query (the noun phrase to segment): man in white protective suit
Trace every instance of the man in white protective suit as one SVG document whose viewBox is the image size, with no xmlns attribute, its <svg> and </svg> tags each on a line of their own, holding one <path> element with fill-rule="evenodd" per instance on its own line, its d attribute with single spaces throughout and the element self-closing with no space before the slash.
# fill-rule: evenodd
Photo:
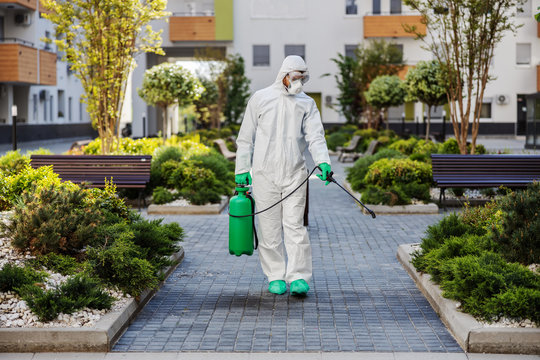
<svg viewBox="0 0 540 360">
<path fill-rule="evenodd" d="M 302 92 L 302 86 L 308 81 L 309 77 L 306 64 L 300 56 L 288 56 L 284 60 L 275 82 L 270 86 L 256 92 L 249 100 L 237 140 L 235 179 L 237 184 L 252 184 L 255 202 L 258 210 L 264 209 L 276 203 L 289 194 L 305 180 L 307 173 L 303 151 L 308 147 L 314 161 L 321 169 L 323 174 L 316 175 L 328 185 L 327 177 L 331 171 L 329 155 L 319 112 L 313 99 Z M 309 290 L 308 283 L 312 276 L 312 253 L 307 230 L 303 223 L 304 212 L 306 201 L 306 183 L 292 195 L 276 206 L 258 215 L 259 227 L 259 255 L 262 268 L 269 281 L 269 292 L 276 294 L 286 293 L 289 282 L 291 295 L 305 295 Z M 286 264 L 283 243 L 287 252 L 288 263 Z"/>
</svg>

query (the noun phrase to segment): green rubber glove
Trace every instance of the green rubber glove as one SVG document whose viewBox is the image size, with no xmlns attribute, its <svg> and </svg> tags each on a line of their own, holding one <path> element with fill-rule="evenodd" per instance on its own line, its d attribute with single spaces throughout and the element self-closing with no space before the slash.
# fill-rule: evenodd
<svg viewBox="0 0 540 360">
<path fill-rule="evenodd" d="M 252 180 L 251 176 L 249 172 L 244 173 L 235 175 L 235 180 L 236 184 L 243 185 L 248 185 L 252 184 Z"/>
<path fill-rule="evenodd" d="M 315 175 L 318 177 L 323 181 L 326 181 L 325 186 L 326 186 L 331 182 L 327 180 L 327 178 L 331 171 L 331 167 L 329 164 L 325 163 L 323 163 L 319 164 L 319 166 L 322 171 L 322 174 Z"/>
</svg>

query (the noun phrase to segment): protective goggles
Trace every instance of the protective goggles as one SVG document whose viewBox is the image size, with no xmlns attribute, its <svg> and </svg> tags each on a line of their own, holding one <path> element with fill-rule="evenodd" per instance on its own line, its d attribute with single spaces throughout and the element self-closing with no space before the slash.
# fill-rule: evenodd
<svg viewBox="0 0 540 360">
<path fill-rule="evenodd" d="M 294 81 L 299 80 L 304 84 L 308 81 L 310 77 L 308 71 L 300 72 L 302 71 L 293 71 L 288 73 L 290 81 Z"/>
</svg>

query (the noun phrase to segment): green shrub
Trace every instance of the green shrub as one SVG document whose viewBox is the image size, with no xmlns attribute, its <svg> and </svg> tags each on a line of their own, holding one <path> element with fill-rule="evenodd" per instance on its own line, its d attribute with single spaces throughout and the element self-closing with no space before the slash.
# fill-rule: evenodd
<svg viewBox="0 0 540 360">
<path fill-rule="evenodd" d="M 486 234 L 493 231 L 495 229 L 502 229 L 502 220 L 503 214 L 498 203 L 494 201 L 492 201 L 481 206 L 472 207 L 465 203 L 464 209 L 459 216 L 463 223 L 472 227 L 479 234 Z"/>
<path fill-rule="evenodd" d="M 116 140 L 111 148 L 112 154 L 123 155 L 152 155 L 157 148 L 163 145 L 163 138 L 144 138 L 133 140 L 135 139 L 127 138 L 120 138 L 120 144 L 118 145 Z M 84 154 L 95 155 L 101 154 L 101 138 L 96 138 L 86 146 L 83 149 Z"/>
<path fill-rule="evenodd" d="M 337 132 L 331 134 L 327 136 L 326 140 L 327 142 L 328 148 L 333 151 L 337 151 L 336 150 L 338 146 L 343 146 L 346 142 L 350 140 L 351 137 L 347 134 L 343 132 Z"/>
<path fill-rule="evenodd" d="M 398 187 L 393 186 L 388 188 L 384 189 L 378 186 L 368 185 L 362 193 L 362 201 L 369 204 L 382 204 L 394 206 L 395 205 L 404 205 L 410 203 L 410 198 Z"/>
<path fill-rule="evenodd" d="M 378 137 L 379 135 L 377 131 L 377 130 L 369 128 L 370 129 L 361 129 L 354 132 L 354 135 L 359 135 L 363 137 L 364 138 L 369 138 L 373 139 Z"/>
<path fill-rule="evenodd" d="M 50 321 L 55 319 L 59 313 L 71 314 L 76 311 L 84 308 L 97 309 L 109 309 L 115 299 L 102 290 L 101 284 L 98 281 L 83 275 L 78 275 L 69 279 L 63 284 L 59 288 L 45 291 L 39 287 L 28 285 L 24 286 L 20 289 L 23 298 L 31 309 L 38 317 L 40 321 Z"/>
<path fill-rule="evenodd" d="M 495 320 L 499 320 L 503 315 L 520 321 L 525 319 L 529 319 L 537 324 L 537 326 L 540 325 L 540 290 L 521 287 L 517 287 L 508 290 L 493 297 L 488 300 L 485 306 L 485 312 Z"/>
<path fill-rule="evenodd" d="M 387 149 L 383 149 L 375 154 L 368 156 L 360 158 L 356 161 L 352 167 L 346 169 L 347 175 L 347 180 L 352 186 L 353 190 L 358 191 L 362 190 L 365 186 L 364 180 L 365 176 L 369 169 L 369 166 L 378 160 L 385 158 L 404 158 L 405 156 L 396 150 Z"/>
<path fill-rule="evenodd" d="M 216 178 L 218 182 L 218 186 L 221 194 L 226 196 L 230 195 L 233 191 L 235 186 L 234 177 L 234 168 L 231 172 L 230 164 L 233 162 L 230 162 L 222 155 L 214 151 L 208 155 L 204 156 L 193 156 L 190 160 L 196 162 L 199 167 L 205 168 L 210 170 L 214 173 Z"/>
<path fill-rule="evenodd" d="M 52 253 L 49 253 L 45 255 L 39 255 L 34 259 L 30 260 L 30 264 L 34 267 L 43 267 L 50 270 L 61 274 L 65 276 L 75 274 L 81 266 L 74 257 Z"/>
<path fill-rule="evenodd" d="M 191 203 L 195 205 L 202 205 L 208 203 L 217 203 L 221 201 L 221 196 L 224 191 L 224 186 L 217 180 L 213 171 L 209 169 L 202 167 L 200 162 L 191 160 L 187 160 L 176 164 L 171 161 L 169 161 L 162 166 L 164 174 L 168 174 L 167 184 L 174 187 L 178 190 L 180 195 L 186 199 Z"/>
<path fill-rule="evenodd" d="M 430 154 L 437 153 L 438 153 L 439 149 L 440 149 L 440 145 L 434 143 L 430 140 L 427 141 L 422 139 L 422 140 L 417 141 L 413 149 L 413 153 L 410 155 L 420 155 L 418 154 L 424 155 L 425 159 L 427 160 L 423 162 L 431 162 Z"/>
<path fill-rule="evenodd" d="M 153 202 L 156 204 L 163 204 L 171 202 L 174 200 L 174 196 L 170 191 L 165 188 L 161 186 L 159 186 L 154 189 L 153 194 Z"/>
<path fill-rule="evenodd" d="M 457 197 L 462 197 L 464 195 L 465 191 L 465 189 L 463 188 L 451 188 L 449 189 L 452 194 Z"/>
<path fill-rule="evenodd" d="M 502 211 L 502 227 L 499 229 L 494 229 L 496 235 L 495 239 L 501 247 L 501 252 L 508 261 L 515 261 L 525 264 L 540 263 L 540 186 L 540 182 L 536 182 L 528 186 L 526 190 L 514 192 L 500 199 L 499 203 Z"/>
<path fill-rule="evenodd" d="M 406 184 L 412 182 L 431 184 L 432 180 L 431 165 L 408 159 L 394 159 L 380 159 L 369 166 L 369 169 L 364 179 L 365 184 L 376 185 L 386 189 L 396 183 Z"/>
<path fill-rule="evenodd" d="M 29 251 L 34 255 L 52 252 L 69 255 L 77 255 L 85 245 L 91 244 L 97 240 L 96 229 L 102 220 L 102 215 L 99 209 L 88 207 L 85 201 L 85 193 L 82 189 L 70 190 L 62 188 L 50 188 L 42 190 L 37 196 L 26 193 L 22 195 L 25 206 L 17 206 L 9 224 L 0 224 L 4 235 L 12 239 L 13 246 L 24 251 Z"/>
<path fill-rule="evenodd" d="M 441 154 L 460 154 L 460 152 L 458 144 L 456 139 L 454 138 L 448 138 L 442 145 L 439 150 L 440 155 Z"/>
<path fill-rule="evenodd" d="M 138 246 L 143 257 L 147 260 L 157 269 L 171 264 L 168 257 L 180 249 L 176 243 L 183 240 L 183 229 L 176 223 L 162 224 L 163 219 L 151 220 L 140 219 L 129 226 L 134 235 L 133 240 L 134 244 Z"/>
<path fill-rule="evenodd" d="M 140 295 L 142 291 L 148 288 L 155 288 L 158 284 L 158 279 L 156 274 L 156 270 L 148 260 L 142 258 L 140 247 L 136 246 L 133 242 L 125 238 L 115 240 L 111 245 L 98 248 L 89 248 L 87 252 L 91 274 L 96 276 L 107 284 L 118 288 L 125 293 L 135 296 Z"/>
<path fill-rule="evenodd" d="M 540 291 L 540 277 L 525 267 L 516 263 L 507 263 L 501 255 L 490 252 L 484 252 L 480 256 L 470 255 L 454 258 L 447 261 L 440 267 L 441 286 L 444 296 L 461 302 L 463 310 L 475 316 L 489 320 L 503 316 L 509 316 L 510 310 L 503 308 L 498 308 L 493 312 L 493 306 L 497 301 L 490 302 L 491 298 L 516 288 L 527 288 L 536 291 Z M 521 314 L 520 318 L 533 318 L 535 314 Z"/>
<path fill-rule="evenodd" d="M 388 147 L 391 149 L 396 150 L 406 155 L 411 155 L 413 152 L 416 145 L 418 141 L 418 139 L 412 137 L 406 140 L 405 139 L 399 140 L 393 143 Z"/>
<path fill-rule="evenodd" d="M 119 197 L 116 193 L 116 185 L 110 181 L 106 181 L 105 188 L 95 188 L 87 189 L 84 199 L 86 206 L 94 209 L 98 209 L 104 212 L 110 213 L 115 215 L 121 219 L 129 220 L 132 216 L 132 212 L 125 203 L 124 199 Z"/>
<path fill-rule="evenodd" d="M 9 176 L 14 175 L 18 173 L 23 170 L 26 166 L 30 165 L 30 159 L 28 156 L 24 156 L 17 150 L 15 151 L 8 151 L 4 156 L 0 157 L 0 175 L 4 177 L 5 176 Z"/>
<path fill-rule="evenodd" d="M 25 285 L 32 284 L 43 281 L 47 277 L 46 273 L 36 271 L 32 268 L 27 266 L 21 267 L 9 263 L 4 265 L 0 272 L 0 292 L 14 291 L 18 292 L 18 288 Z"/>
<path fill-rule="evenodd" d="M 156 150 L 155 154 L 152 159 L 151 166 L 150 187 L 154 188 L 157 186 L 161 186 L 165 184 L 165 178 L 162 173 L 162 164 L 170 160 L 181 162 L 183 157 L 182 151 L 177 147 L 169 146 L 165 146 Z"/>
</svg>

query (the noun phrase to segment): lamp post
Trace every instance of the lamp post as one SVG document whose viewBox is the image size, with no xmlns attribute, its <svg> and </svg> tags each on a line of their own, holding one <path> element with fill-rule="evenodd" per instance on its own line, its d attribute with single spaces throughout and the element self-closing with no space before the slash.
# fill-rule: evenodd
<svg viewBox="0 0 540 360">
<path fill-rule="evenodd" d="M 13 149 L 14 151 L 17 150 L 17 107 L 16 105 L 12 105 L 11 111 L 12 115 L 12 137 Z"/>
<path fill-rule="evenodd" d="M 142 119 L 143 133 L 143 137 L 146 137 L 146 114 L 144 111 L 142 114 Z"/>
<path fill-rule="evenodd" d="M 403 138 L 405 131 L 405 115 L 404 111 L 401 115 L 401 135 Z"/>
<path fill-rule="evenodd" d="M 443 123 L 442 128 L 442 137 L 443 143 L 446 139 L 446 111 L 444 110 L 442 110 Z"/>
</svg>

